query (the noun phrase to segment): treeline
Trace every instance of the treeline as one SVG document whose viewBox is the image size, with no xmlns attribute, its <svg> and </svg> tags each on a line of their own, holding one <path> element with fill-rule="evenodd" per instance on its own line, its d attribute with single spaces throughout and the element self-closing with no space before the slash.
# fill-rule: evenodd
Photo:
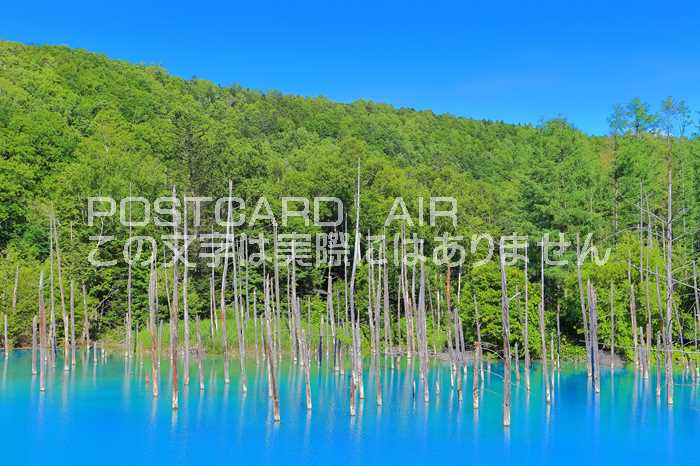
<svg viewBox="0 0 700 466">
<path fill-rule="evenodd" d="M 163 235 L 153 223 L 127 231 L 114 216 L 95 226 L 87 226 L 88 196 L 141 196 L 150 200 L 173 192 L 218 198 L 226 195 L 229 179 L 250 214 L 256 200 L 265 195 L 276 215 L 281 212 L 281 196 L 335 196 L 343 201 L 348 210 L 349 245 L 353 245 L 355 176 L 361 165 L 361 231 L 380 234 L 396 197 L 402 197 L 415 219 L 420 197 L 449 196 L 458 200 L 457 226 L 442 218 L 435 227 L 417 225 L 407 230 L 425 239 L 425 255 L 431 255 L 441 235 L 469 238 L 474 234 L 529 235 L 530 322 L 536 329 L 540 274 L 538 242 L 546 232 L 556 238 L 561 231 L 572 244 L 563 255 L 569 264 L 545 269 L 545 316 L 547 328 L 556 330 L 557 314 L 564 344 L 583 346 L 584 337 L 575 254 L 575 237 L 592 233 L 596 246 L 613 250 L 606 265 L 585 264 L 581 275 L 597 289 L 600 343 L 605 347 L 611 340 L 611 308 L 615 314 L 616 348 L 630 356 L 633 346 L 629 293 L 635 288 L 634 305 L 641 321 L 650 315 L 653 334 L 661 330 L 666 304 L 665 234 L 668 216 L 668 172 L 673 174 L 672 196 L 674 289 L 672 295 L 674 343 L 695 345 L 697 321 L 692 272 L 699 239 L 700 181 L 696 119 L 684 103 L 668 98 L 655 109 L 638 99 L 616 106 L 610 115 L 610 136 L 594 137 L 580 132 L 561 117 L 535 126 L 471 120 L 361 101 L 346 105 L 319 98 L 306 98 L 217 85 L 200 79 L 182 80 L 155 66 L 139 66 L 68 48 L 0 42 L 0 310 L 9 314 L 9 334 L 14 345 L 26 345 L 31 337 L 31 318 L 36 314 L 39 270 L 49 271 L 51 236 L 59 243 L 64 283 L 74 282 L 77 294 L 84 283 L 92 337 L 98 338 L 123 326 L 127 307 L 128 269 L 123 260 L 113 267 L 94 268 L 87 260 L 98 234 L 114 235 L 117 240 L 102 248 L 101 255 L 120 258 L 128 235 Z M 465 265 L 451 269 L 452 302 L 462 322 L 465 342 L 476 339 L 475 302 L 479 310 L 483 342 L 496 345 L 501 339 L 501 285 L 497 261 L 475 268 L 472 263 L 484 254 L 467 249 Z M 326 311 L 327 266 L 297 269 L 297 293 L 310 301 L 311 321 L 318 324 Z M 190 314 L 209 317 L 210 268 L 200 266 L 190 271 Z M 148 266 L 136 266 L 132 270 L 133 325 L 144 328 L 148 318 Z M 361 322 L 366 323 L 368 265 L 358 264 L 357 290 Z M 434 300 L 436 290 L 445 290 L 445 268 L 428 263 L 425 275 Z M 520 297 L 525 282 L 523 262 L 508 269 L 509 295 Z M 246 286 L 262 300 L 263 270 L 250 266 Z M 511 314 L 512 343 L 521 343 L 523 310 Z M 199 232 L 217 230 L 211 205 L 205 207 Z M 293 223 L 278 232 L 328 233 L 327 229 Z M 251 236 L 273 233 L 269 223 L 238 231 Z M 342 301 L 344 267 L 331 268 Z M 396 308 L 397 273 L 389 277 L 392 310 Z M 163 288 L 159 319 L 168 319 L 167 299 Z M 401 231 L 398 223 L 390 225 L 385 234 L 392 238 Z M 445 338 L 436 333 L 431 343 L 438 349 Z M 537 353 L 539 337 L 532 331 L 531 347 Z M 49 235 L 49 219 L 56 218 L 56 234 Z M 18 291 L 14 307 L 13 292 L 17 272 Z M 191 253 L 196 254 L 201 245 L 194 242 Z"/>
</svg>

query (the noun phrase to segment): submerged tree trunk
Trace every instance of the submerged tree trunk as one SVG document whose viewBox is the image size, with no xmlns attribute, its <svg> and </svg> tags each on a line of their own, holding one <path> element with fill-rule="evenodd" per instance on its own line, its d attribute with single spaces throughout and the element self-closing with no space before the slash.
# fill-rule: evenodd
<svg viewBox="0 0 700 466">
<path fill-rule="evenodd" d="M 83 327 L 84 343 L 86 350 L 86 354 L 89 350 L 90 336 L 90 325 L 88 313 L 86 288 L 84 283 L 82 283 L 83 306 L 84 310 Z"/>
<path fill-rule="evenodd" d="M 306 336 L 304 329 L 301 329 L 302 349 L 302 357 L 304 361 L 305 392 L 307 412 L 312 410 L 311 386 L 310 381 L 310 352 L 309 341 L 307 341 Z"/>
<path fill-rule="evenodd" d="M 19 265 L 16 266 L 14 285 L 12 296 L 12 314 L 16 319 L 17 313 L 17 298 L 19 283 Z M 6 358 L 9 354 L 10 348 L 8 337 L 7 324 L 7 316 L 5 316 L 5 350 L 5 354 Z"/>
<path fill-rule="evenodd" d="M 545 299 L 544 278 L 544 241 L 542 242 L 541 261 L 541 293 L 539 307 L 539 322 L 542 357 L 542 366 L 545 389 L 545 399 L 547 404 L 551 404 L 551 392 L 547 358 L 547 353 L 545 331 L 546 333 L 545 324 L 545 307 L 544 303 Z"/>
<path fill-rule="evenodd" d="M 31 371 L 32 375 L 36 375 L 37 373 L 36 361 L 37 345 L 37 318 L 35 314 L 32 319 L 32 356 L 31 354 L 32 360 L 32 367 Z"/>
<path fill-rule="evenodd" d="M 511 391 L 511 365 L 510 344 L 509 340 L 510 336 L 509 323 L 509 300 L 507 286 L 505 258 L 503 248 L 503 241 L 501 241 L 500 248 L 500 264 L 501 286 L 501 311 L 504 367 L 503 398 L 503 425 L 508 428 L 511 422 L 510 417 Z"/>
<path fill-rule="evenodd" d="M 40 273 L 38 296 L 39 320 L 40 349 L 39 366 L 40 379 L 39 382 L 41 392 L 45 392 L 45 378 L 46 356 L 46 346 L 47 342 L 46 329 L 46 322 L 44 296 L 44 273 L 42 269 Z"/>
<path fill-rule="evenodd" d="M 279 400 L 276 380 L 275 358 L 271 350 L 272 333 L 270 326 L 270 320 L 267 316 L 265 320 L 266 337 L 264 343 L 267 363 L 270 392 L 273 404 L 273 416 L 275 424 L 280 422 Z M 265 304 L 266 315 L 269 315 L 270 302 L 269 295 L 269 290 L 270 286 L 267 286 Z"/>
<path fill-rule="evenodd" d="M 700 294 L 698 289 L 696 264 L 694 260 L 692 263 L 693 269 L 693 286 L 695 307 L 694 310 L 694 340 L 695 352 L 698 353 L 698 328 L 700 325 Z"/>
<path fill-rule="evenodd" d="M 582 262 L 580 246 L 580 237 L 577 232 L 577 280 L 579 291 L 579 299 L 582 317 L 582 323 L 584 331 L 584 340 L 585 340 L 587 372 L 589 378 L 592 378 L 591 355 L 591 349 L 588 322 L 584 294 L 584 289 L 581 270 Z"/>
<path fill-rule="evenodd" d="M 529 282 L 528 269 L 529 257 L 527 251 L 527 243 L 525 243 L 525 263 L 524 267 L 525 297 L 524 303 L 525 307 L 524 312 L 523 338 L 524 352 L 524 378 L 526 391 L 529 395 L 530 389 L 530 363 L 531 365 L 529 346 Z"/>
<path fill-rule="evenodd" d="M 245 358 L 243 316 L 243 307 L 240 298 L 241 294 L 239 291 L 239 266 L 238 253 L 236 247 L 235 237 L 232 231 L 233 249 L 232 263 L 233 269 L 233 283 L 234 305 L 234 310 L 239 351 L 240 375 L 240 386 L 243 393 L 247 393 L 247 381 L 245 367 Z"/>
<path fill-rule="evenodd" d="M 58 229 L 57 223 L 55 217 L 53 217 L 53 226 L 54 244 L 56 256 L 59 289 L 61 302 L 62 319 L 64 326 L 64 371 L 70 371 L 69 363 L 70 365 L 69 356 L 69 330 L 68 319 L 65 302 L 65 295 L 63 283 L 62 266 L 62 262 Z"/>
<path fill-rule="evenodd" d="M 656 353 L 656 396 L 659 400 L 661 396 L 661 358 L 660 354 L 661 348 L 661 339 L 660 332 L 657 332 Z"/>
<path fill-rule="evenodd" d="M 178 334 L 179 304 L 178 248 L 176 248 L 174 252 L 173 265 L 173 280 L 172 299 L 170 313 L 170 344 L 171 360 L 172 382 L 172 410 L 178 410 L 178 391 L 179 387 L 178 374 Z M 173 234 L 177 238 L 177 229 L 176 192 L 173 186 L 172 198 Z"/>
<path fill-rule="evenodd" d="M 151 343 L 151 367 L 152 389 L 152 394 L 155 398 L 159 396 L 159 374 L 158 372 L 159 356 L 157 348 L 156 310 L 157 296 L 157 278 L 156 274 L 155 263 L 152 263 L 150 272 L 149 283 L 149 327 Z"/>
<path fill-rule="evenodd" d="M 614 285 L 611 280 L 610 295 L 610 324 L 611 328 L 610 359 L 610 366 L 613 370 L 615 366 L 615 321 L 614 298 Z"/>
<path fill-rule="evenodd" d="M 591 361 L 593 371 L 594 393 L 600 393 L 600 380 L 599 357 L 598 347 L 597 326 L 597 298 L 595 290 L 592 286 L 590 280 L 588 282 L 588 289 L 590 313 L 590 340 L 592 352 Z"/>
<path fill-rule="evenodd" d="M 201 326 L 199 317 L 197 314 L 196 319 L 196 334 L 197 346 L 196 350 L 198 371 L 199 387 L 200 391 L 203 391 L 205 387 L 204 382 L 203 362 L 204 350 L 202 342 L 201 331 Z"/>
<path fill-rule="evenodd" d="M 224 373 L 224 384 L 230 384 L 229 365 L 228 342 L 227 333 L 226 310 L 226 299 L 225 295 L 226 285 L 226 279 L 229 259 L 230 239 L 230 228 L 232 217 L 232 181 L 229 179 L 229 184 L 227 208 L 226 234 L 224 244 L 224 262 L 222 274 L 220 293 L 220 300 L 222 324 L 222 338 Z"/>
<path fill-rule="evenodd" d="M 76 350 L 75 327 L 75 294 L 74 283 L 71 279 L 70 286 L 70 318 L 71 348 L 71 364 L 73 367 L 76 366 Z"/>
<path fill-rule="evenodd" d="M 635 289 L 631 277 L 631 261 L 628 260 L 628 281 L 630 289 L 630 314 L 631 328 L 633 340 L 634 360 L 634 365 L 636 371 L 639 367 L 640 363 L 638 338 L 637 329 L 636 306 Z"/>
<path fill-rule="evenodd" d="M 672 211 L 672 171 L 671 162 L 669 159 L 668 172 L 668 191 L 667 195 L 668 199 L 666 235 L 666 250 L 667 254 L 666 261 L 666 282 L 667 287 L 666 292 L 666 320 L 665 324 L 666 330 L 666 339 L 665 343 L 666 349 L 666 364 L 665 371 L 667 394 L 667 404 L 672 406 L 674 394 L 672 342 L 672 323 L 673 289 L 674 285 L 672 268 L 673 266 L 672 257 L 673 244 L 672 225 L 673 218 Z"/>
<path fill-rule="evenodd" d="M 184 331 L 183 336 L 184 343 L 183 362 L 183 384 L 188 387 L 190 379 L 190 340 L 188 290 L 188 266 L 189 268 L 188 259 L 188 226 L 187 203 L 185 200 L 183 203 L 183 240 L 184 244 L 183 275 L 183 282 L 182 295 L 184 315 L 183 320 Z"/>
<path fill-rule="evenodd" d="M 473 410 L 478 410 L 479 406 L 479 357 L 481 350 L 480 346 L 480 342 L 476 341 L 474 344 L 473 362 L 472 373 L 472 383 L 473 405 Z"/>
</svg>

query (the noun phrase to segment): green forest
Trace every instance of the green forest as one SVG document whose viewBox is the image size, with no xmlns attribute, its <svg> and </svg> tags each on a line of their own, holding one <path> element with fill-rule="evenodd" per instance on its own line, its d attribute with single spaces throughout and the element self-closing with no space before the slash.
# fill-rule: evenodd
<svg viewBox="0 0 700 466">
<path fill-rule="evenodd" d="M 234 195 L 245 200 L 248 215 L 261 195 L 267 197 L 276 216 L 281 210 L 281 196 L 333 196 L 342 200 L 348 211 L 345 228 L 354 244 L 356 183 L 359 164 L 360 231 L 392 237 L 402 231 L 398 222 L 385 227 L 385 220 L 396 198 L 402 196 L 412 217 L 419 214 L 418 198 L 452 197 L 457 200 L 457 225 L 441 218 L 436 226 L 406 226 L 406 233 L 425 238 L 425 255 L 433 253 L 439 235 L 468 238 L 476 234 L 529 236 L 527 278 L 524 261 L 507 268 L 511 342 L 522 345 L 525 302 L 522 291 L 529 282 L 529 346 L 536 355 L 540 354 L 537 313 L 543 288 L 547 336 L 560 329 L 564 357 L 585 352 L 580 280 L 576 265 L 576 238 L 591 235 L 600 252 L 610 247 L 610 258 L 603 266 L 587 260 L 580 271 L 584 286 L 589 279 L 597 294 L 600 346 L 608 350 L 614 334 L 616 352 L 631 360 L 639 328 L 648 326 L 652 336 L 663 330 L 667 305 L 668 267 L 672 273 L 672 343 L 678 348 L 696 348 L 698 317 L 694 268 L 700 239 L 700 143 L 696 137 L 698 115 L 676 96 L 650 104 L 632 96 L 620 96 L 620 104 L 610 109 L 608 136 L 593 136 L 582 133 L 561 117 L 526 126 L 476 120 L 361 101 L 343 105 L 321 97 L 303 97 L 215 84 L 198 78 L 181 79 L 156 66 L 137 65 L 66 47 L 0 42 L 0 312 L 6 315 L 11 347 L 30 346 L 41 271 L 48 277 L 60 253 L 62 280 L 52 280 L 58 316 L 69 303 L 73 283 L 77 332 L 83 334 L 83 308 L 89 316 L 91 338 L 122 342 L 130 284 L 134 329 L 148 325 L 149 266 L 134 266 L 130 283 L 126 262 L 96 269 L 87 260 L 99 233 L 116 237 L 100 254 L 119 257 L 128 236 L 167 234 L 153 223 L 128 231 L 114 216 L 97 227 L 88 225 L 87 198 L 95 196 L 158 198 L 176 193 L 219 198 L 227 195 L 230 179 Z M 436 310 L 449 293 L 468 346 L 476 339 L 478 311 L 480 339 L 497 348 L 502 340 L 501 283 L 498 259 L 479 267 L 472 266 L 484 253 L 468 249 L 464 266 L 449 270 L 426 261 L 431 350 L 440 352 L 446 349 L 445 317 Z M 322 320 L 327 326 L 327 284 L 329 272 L 333 276 L 337 313 L 343 314 L 348 267 L 297 267 L 296 278 L 302 313 L 319 334 Z M 207 320 L 210 315 L 210 268 L 199 266 L 189 271 L 189 314 Z M 546 234 L 558 238 L 562 232 L 571 243 L 564 255 L 569 265 L 545 268 L 543 285 L 538 241 Z M 356 300 L 364 339 L 369 339 L 370 268 L 364 260 L 357 264 Z M 261 267 L 243 266 L 245 300 L 262 313 L 264 273 Z M 390 310 L 397 315 L 397 268 L 389 267 Z M 261 222 L 252 227 L 239 227 L 236 234 L 271 234 L 272 224 Z M 200 231 L 222 230 L 213 220 L 212 206 L 205 206 Z M 278 229 L 315 234 L 324 228 L 293 222 Z M 158 319 L 168 321 L 168 295 L 161 285 Z M 389 337 L 400 346 L 402 322 L 394 319 Z M 280 264 L 281 288 L 287 289 L 287 264 Z M 668 228 L 672 227 L 672 258 L 669 262 Z M 286 315 L 286 291 L 281 291 L 282 315 Z M 159 266 L 160 279 L 172 273 Z M 215 269 L 217 284 L 223 270 Z"/>
</svg>

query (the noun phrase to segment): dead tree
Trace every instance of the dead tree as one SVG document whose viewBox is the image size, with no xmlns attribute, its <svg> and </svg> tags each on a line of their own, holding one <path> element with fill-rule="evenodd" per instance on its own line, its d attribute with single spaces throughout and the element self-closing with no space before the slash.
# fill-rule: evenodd
<svg viewBox="0 0 700 466">
<path fill-rule="evenodd" d="M 360 367 L 360 360 L 358 336 L 356 322 L 355 299 L 355 286 L 357 270 L 360 260 L 360 239 L 359 235 L 360 227 L 359 223 L 360 215 L 360 167 L 358 162 L 357 185 L 355 203 L 356 214 L 355 223 L 355 234 L 353 260 L 351 272 L 349 301 L 352 336 L 352 344 L 353 348 L 352 355 L 352 371 L 351 394 L 351 414 L 354 414 L 354 405 L 355 385 L 361 384 L 362 375 Z"/>
<path fill-rule="evenodd" d="M 236 326 L 239 351 L 240 373 L 240 382 L 242 393 L 247 393 L 247 380 L 245 368 L 245 346 L 243 321 L 243 308 L 240 299 L 241 294 L 239 291 L 239 263 L 234 234 L 232 230 L 233 253 L 232 257 L 233 275 L 234 312 L 236 319 Z"/>
<path fill-rule="evenodd" d="M 198 371 L 199 387 L 200 391 L 203 391 L 205 387 L 204 384 L 203 359 L 204 351 L 201 334 L 201 328 L 199 316 L 197 314 L 196 319 L 196 333 L 197 345 L 196 350 Z"/>
<path fill-rule="evenodd" d="M 301 337 L 302 357 L 304 361 L 305 390 L 307 412 L 312 410 L 311 386 L 310 381 L 310 354 L 309 343 L 307 340 L 306 335 L 303 328 L 301 330 Z"/>
<path fill-rule="evenodd" d="M 595 290 L 592 286 L 590 280 L 588 282 L 588 291 L 590 314 L 590 340 L 592 352 L 591 363 L 593 371 L 593 375 L 594 389 L 595 393 L 600 393 L 600 379 L 599 356 L 597 330 L 597 299 Z"/>
<path fill-rule="evenodd" d="M 183 384 L 188 387 L 190 378 L 190 340 L 188 290 L 188 269 L 189 265 L 188 260 L 188 245 L 189 241 L 188 234 L 188 225 L 187 204 L 186 199 L 183 199 L 183 239 L 184 245 L 183 268 L 183 286 L 182 291 L 183 309 L 184 313 L 183 320 L 184 331 L 183 336 L 184 341 L 183 366 Z"/>
<path fill-rule="evenodd" d="M 694 260 L 692 263 L 693 269 L 693 286 L 695 307 L 694 310 L 694 323 L 695 333 L 694 338 L 695 352 L 698 353 L 698 326 L 700 326 L 700 293 L 698 289 L 696 264 Z"/>
<path fill-rule="evenodd" d="M 611 279 L 610 288 L 610 321 L 611 331 L 610 354 L 610 368 L 614 370 L 615 352 L 615 321 L 614 298 L 614 285 Z"/>
<path fill-rule="evenodd" d="M 473 363 L 472 366 L 472 383 L 473 405 L 473 410 L 478 410 L 479 406 L 479 375 L 478 371 L 479 363 L 479 357 L 481 350 L 479 341 L 474 343 Z"/>
<path fill-rule="evenodd" d="M 269 297 L 270 291 L 270 286 L 266 286 L 265 301 L 265 308 L 266 316 L 265 321 L 266 337 L 264 342 L 268 371 L 268 377 L 271 397 L 273 402 L 273 414 L 274 422 L 279 423 L 280 419 L 279 400 L 276 382 L 275 361 L 276 357 L 272 353 L 271 348 L 272 334 L 270 326 L 269 310 L 270 306 L 270 301 Z"/>
<path fill-rule="evenodd" d="M 505 269 L 506 265 L 503 247 L 503 240 L 500 241 L 500 255 L 501 293 L 501 311 L 503 346 L 504 369 L 503 396 L 503 424 L 506 428 L 510 426 L 511 383 L 511 367 L 509 317 L 509 300 L 507 286 L 506 271 Z"/>
<path fill-rule="evenodd" d="M 90 325 L 88 313 L 86 288 L 84 282 L 82 284 L 83 308 L 83 330 L 84 346 L 86 350 L 86 356 L 89 352 L 90 332 Z"/>
<path fill-rule="evenodd" d="M 544 267 L 544 241 L 542 241 L 541 262 L 541 293 L 539 307 L 539 322 L 542 357 L 542 366 L 545 389 L 545 397 L 547 405 L 551 403 L 551 391 L 548 367 L 547 358 L 547 353 L 545 331 L 546 333 L 545 324 L 545 304 Z"/>
<path fill-rule="evenodd" d="M 666 333 L 665 331 L 666 363 L 665 371 L 667 394 L 667 405 L 673 405 L 673 392 L 674 388 L 673 381 L 672 329 L 673 286 L 674 287 L 672 267 L 673 267 L 672 257 L 673 246 L 672 223 L 673 219 L 672 212 L 672 168 L 670 159 L 669 158 L 668 171 L 668 188 L 667 199 L 668 203 L 667 214 L 666 237 L 666 295 L 666 314 L 665 321 Z"/>
<path fill-rule="evenodd" d="M 586 351 L 587 355 L 586 359 L 587 363 L 587 373 L 589 378 L 592 378 L 591 355 L 591 349 L 586 308 L 584 296 L 584 290 L 581 271 L 582 261 L 580 246 L 580 236 L 577 232 L 577 251 L 576 255 L 577 259 L 577 280 L 579 291 L 579 300 L 581 309 Z"/>
<path fill-rule="evenodd" d="M 39 363 L 40 383 L 40 391 L 45 392 L 46 351 L 47 338 L 46 333 L 46 321 L 44 297 L 44 273 L 42 269 L 40 273 L 38 296 L 39 319 L 40 351 Z"/>
<path fill-rule="evenodd" d="M 635 290 L 634 285 L 631 279 L 631 261 L 628 259 L 628 282 L 630 289 L 630 318 L 633 341 L 634 357 L 634 366 L 636 371 L 639 367 L 640 363 L 637 331 L 637 327 Z"/>
<path fill-rule="evenodd" d="M 49 295 L 50 317 L 48 333 L 48 344 L 50 348 L 50 354 L 45 354 L 45 357 L 51 357 L 53 366 L 55 366 L 56 340 L 55 300 L 54 269 L 54 232 L 53 234 L 54 225 L 53 216 L 50 216 L 49 243 L 50 250 L 49 259 Z"/>
<path fill-rule="evenodd" d="M 59 288 L 61 303 L 62 317 L 64 325 L 64 371 L 70 371 L 69 363 L 70 365 L 69 356 L 69 330 L 68 319 L 65 302 L 65 295 L 63 283 L 62 268 L 62 261 L 61 257 L 59 236 L 57 223 L 55 217 L 53 217 L 53 227 L 54 243 L 56 255 Z"/>
<path fill-rule="evenodd" d="M 227 208 L 226 236 L 224 250 L 224 262 L 222 274 L 220 293 L 220 300 L 222 324 L 222 337 L 224 373 L 224 384 L 230 384 L 229 365 L 228 342 L 227 333 L 226 310 L 226 301 L 225 296 L 227 272 L 228 268 L 230 243 L 230 228 L 232 217 L 232 181 L 229 179 L 229 184 Z"/>
<path fill-rule="evenodd" d="M 32 375 L 36 375 L 37 373 L 36 361 L 37 345 L 37 316 L 35 315 L 32 319 L 32 367 L 31 372 L 32 370 Z"/>
<path fill-rule="evenodd" d="M 657 332 L 656 351 L 656 396 L 658 400 L 661 396 L 661 358 L 660 354 L 661 348 L 661 337 L 660 332 Z"/>
<path fill-rule="evenodd" d="M 525 254 L 524 277 L 525 294 L 524 303 L 525 307 L 524 312 L 523 338 L 524 350 L 524 376 L 526 391 L 529 395 L 530 389 L 530 365 L 529 336 L 528 332 L 529 328 L 529 282 L 528 269 L 529 257 L 527 253 L 527 241 L 525 244 Z"/>
<path fill-rule="evenodd" d="M 151 360 L 152 395 L 157 398 L 159 394 L 159 379 L 158 366 L 159 356 L 157 348 L 156 325 L 156 313 L 157 291 L 157 279 L 156 275 L 155 262 L 152 262 L 150 271 L 149 284 L 149 327 L 151 343 Z"/>
<path fill-rule="evenodd" d="M 75 296 L 74 281 L 71 280 L 70 285 L 70 319 L 71 341 L 71 364 L 73 367 L 76 366 L 76 354 L 75 319 Z"/>
<path fill-rule="evenodd" d="M 179 291 L 179 284 L 178 265 L 179 253 L 176 245 L 173 256 L 173 282 L 172 297 L 170 313 L 170 346 L 171 360 L 172 382 L 172 409 L 177 411 L 178 407 L 178 348 Z M 172 203 L 173 231 L 174 237 L 177 237 L 177 227 L 178 223 L 176 207 L 176 200 L 177 200 L 175 187 L 173 187 L 172 196 Z"/>
<path fill-rule="evenodd" d="M 15 277 L 12 299 L 12 310 L 13 316 L 17 317 L 17 299 L 19 283 L 19 265 L 16 266 Z M 7 324 L 5 324 L 5 352 L 7 357 L 9 351 L 9 344 L 7 332 Z"/>
</svg>

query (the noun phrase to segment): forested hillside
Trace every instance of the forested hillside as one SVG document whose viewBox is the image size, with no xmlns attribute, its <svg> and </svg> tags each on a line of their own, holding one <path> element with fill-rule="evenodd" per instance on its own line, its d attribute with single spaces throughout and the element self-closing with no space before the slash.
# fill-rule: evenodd
<svg viewBox="0 0 700 466">
<path fill-rule="evenodd" d="M 402 109 L 368 101 L 340 104 L 321 98 L 308 98 L 218 85 L 199 79 L 183 80 L 158 67 L 134 65 L 71 48 L 0 43 L 0 311 L 9 313 L 10 337 L 15 345 L 26 345 L 30 338 L 40 270 L 49 271 L 49 217 L 57 218 L 63 281 L 85 287 L 94 336 L 122 326 L 126 307 L 127 265 L 93 268 L 86 259 L 96 244 L 88 238 L 101 232 L 118 237 L 108 248 L 118 258 L 127 235 L 157 234 L 160 230 L 152 224 L 129 232 L 113 217 L 98 228 L 87 225 L 87 199 L 91 196 L 142 196 L 150 200 L 176 192 L 218 198 L 226 195 L 229 179 L 249 213 L 258 198 L 265 195 L 277 214 L 281 196 L 336 196 L 349 210 L 347 231 L 355 230 L 353 200 L 358 161 L 360 165 L 361 232 L 380 233 L 396 197 L 402 197 L 412 215 L 417 215 L 418 197 L 451 196 L 458 200 L 458 223 L 408 228 L 426 239 L 426 252 L 433 251 L 434 237 L 446 234 L 468 238 L 478 233 L 530 235 L 530 319 L 535 327 L 540 281 L 538 241 L 543 233 L 564 233 L 572 243 L 565 256 L 574 256 L 576 235 L 591 233 L 598 248 L 613 248 L 610 260 L 602 267 L 586 261 L 582 274 L 598 289 L 600 340 L 604 346 L 610 337 L 609 310 L 614 307 L 619 352 L 631 352 L 630 283 L 636 288 L 636 308 L 641 327 L 650 314 L 654 334 L 660 327 L 665 294 L 664 234 L 668 215 L 668 168 L 672 168 L 673 263 L 676 286 L 673 297 L 675 342 L 693 345 L 698 331 L 692 276 L 700 222 L 700 151 L 693 114 L 677 99 L 651 106 L 629 96 L 619 96 L 625 103 L 611 110 L 609 137 L 592 137 L 577 130 L 561 118 L 526 127 Z M 467 341 L 474 341 L 474 300 L 478 302 L 485 341 L 500 341 L 500 279 L 497 261 L 474 269 L 470 265 L 476 257 L 468 252 L 467 264 L 451 278 L 458 307 Z M 556 329 L 556 308 L 560 307 L 562 332 L 566 343 L 582 345 L 583 336 L 575 260 L 570 265 L 545 269 L 547 325 Z M 326 267 L 299 269 L 299 294 L 311 298 L 314 322 L 325 312 Z M 209 318 L 209 267 L 198 267 L 191 272 L 190 312 Z M 134 319 L 142 328 L 147 319 L 147 267 L 133 268 Z M 511 295 L 524 288 L 523 262 L 508 269 Z M 446 269 L 427 264 L 431 290 L 443 289 Z M 521 340 L 522 304 L 511 309 L 513 341 Z M 261 300 L 262 271 L 251 268 L 246 286 L 256 287 Z M 366 264 L 361 265 L 357 291 L 366 304 Z M 211 207 L 207 207 L 200 231 L 215 229 Z M 271 227 L 262 223 L 237 233 L 272 232 Z M 317 232 L 317 227 L 293 224 L 287 230 Z M 342 292 L 343 266 L 331 270 Z M 16 269 L 19 273 L 17 306 L 12 305 Z M 167 317 L 166 293 L 162 294 L 161 318 Z M 400 226 L 392 224 L 386 235 L 396 235 Z M 538 338 L 533 331 L 531 346 L 537 352 Z M 364 322 L 366 305 L 358 304 Z M 392 308 L 396 294 L 392 286 Z"/>
</svg>

